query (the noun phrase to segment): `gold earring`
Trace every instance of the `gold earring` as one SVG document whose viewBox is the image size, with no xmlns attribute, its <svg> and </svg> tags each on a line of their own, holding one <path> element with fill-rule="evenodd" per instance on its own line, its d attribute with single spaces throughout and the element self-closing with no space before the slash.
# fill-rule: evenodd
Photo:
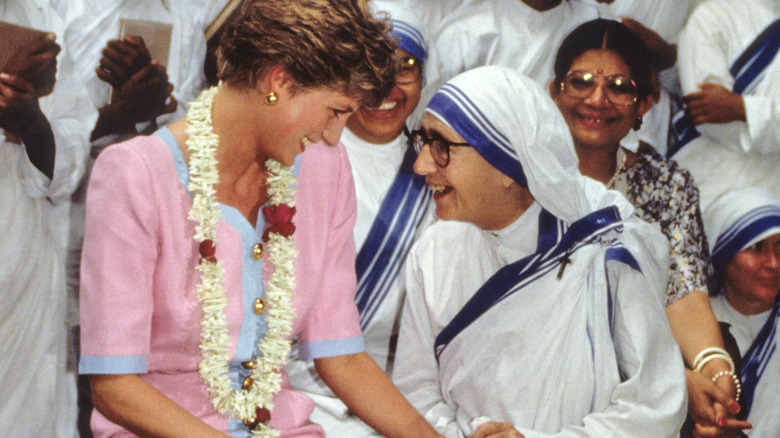
<svg viewBox="0 0 780 438">
<path fill-rule="evenodd" d="M 266 104 L 272 106 L 278 103 L 278 96 L 273 92 L 269 92 L 265 97 Z"/>
</svg>

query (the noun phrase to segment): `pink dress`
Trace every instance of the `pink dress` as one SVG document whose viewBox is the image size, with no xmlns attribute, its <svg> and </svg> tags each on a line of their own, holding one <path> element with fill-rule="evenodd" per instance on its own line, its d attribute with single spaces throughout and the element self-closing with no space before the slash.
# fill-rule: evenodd
<svg viewBox="0 0 780 438">
<path fill-rule="evenodd" d="M 172 134 L 166 128 L 151 137 L 141 137 L 107 148 L 96 162 L 89 185 L 81 278 L 81 322 L 82 344 L 80 374 L 137 374 L 187 410 L 214 427 L 237 436 L 249 436 L 246 426 L 214 411 L 198 372 L 201 310 L 194 293 L 200 277 L 195 268 L 199 259 L 198 244 L 193 238 L 195 223 L 187 219 L 192 199 L 186 188 L 188 168 Z M 299 357 L 314 358 L 356 353 L 364 350 L 354 299 L 355 287 L 353 229 L 355 217 L 355 194 L 349 165 L 343 148 L 318 144 L 310 146 L 296 163 L 297 185 L 296 244 L 299 254 L 295 262 L 296 282 L 293 302 L 296 314 L 292 335 L 298 342 Z M 217 229 L 217 258 L 222 261 L 226 272 L 225 286 L 228 296 L 227 319 L 231 342 L 230 376 L 236 388 L 250 372 L 239 364 L 252 358 L 267 326 L 266 315 L 254 313 L 255 300 L 263 296 L 270 265 L 252 255 L 254 247 L 260 242 L 265 225 L 262 213 L 254 227 L 234 208 L 221 204 L 222 218 Z M 309 398 L 292 390 L 284 374 L 283 390 L 275 397 L 270 425 L 283 431 L 283 436 L 325 436 L 321 428 L 307 420 L 314 406 Z M 95 436 L 134 436 L 95 411 L 91 420 Z"/>
</svg>

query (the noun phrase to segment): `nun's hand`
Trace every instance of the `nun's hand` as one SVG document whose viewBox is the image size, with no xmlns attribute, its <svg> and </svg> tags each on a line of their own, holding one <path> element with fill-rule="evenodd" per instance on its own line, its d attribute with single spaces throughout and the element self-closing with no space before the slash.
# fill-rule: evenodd
<svg viewBox="0 0 780 438">
<path fill-rule="evenodd" d="M 491 421 L 480 425 L 469 438 L 525 438 L 519 431 L 517 431 L 511 423 Z"/>
</svg>

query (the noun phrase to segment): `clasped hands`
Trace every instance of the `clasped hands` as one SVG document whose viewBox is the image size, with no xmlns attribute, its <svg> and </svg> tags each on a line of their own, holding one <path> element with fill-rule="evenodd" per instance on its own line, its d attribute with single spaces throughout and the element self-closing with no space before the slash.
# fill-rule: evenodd
<svg viewBox="0 0 780 438">
<path fill-rule="evenodd" d="M 57 68 L 56 58 L 60 50 L 60 46 L 56 43 L 54 34 L 43 35 L 33 43 L 19 52 L 10 59 L 0 75 L 0 128 L 8 132 L 23 138 L 30 129 L 34 129 L 35 122 L 43 117 L 38 103 L 38 99 L 51 93 L 55 85 Z"/>
<path fill-rule="evenodd" d="M 154 121 L 158 116 L 174 112 L 177 108 L 178 103 L 171 94 L 174 87 L 168 80 L 166 68 L 158 62 L 152 58 L 142 38 L 137 36 L 127 36 L 120 40 L 110 40 L 103 50 L 99 65 L 96 69 L 96 73 L 99 79 L 113 86 L 112 98 L 109 105 L 114 106 L 118 112 L 122 114 L 126 126 L 148 121 Z"/>
</svg>

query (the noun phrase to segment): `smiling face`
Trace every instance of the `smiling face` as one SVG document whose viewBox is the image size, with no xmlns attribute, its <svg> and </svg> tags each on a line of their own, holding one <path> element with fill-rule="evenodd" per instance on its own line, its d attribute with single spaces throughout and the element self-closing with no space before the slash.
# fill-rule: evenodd
<svg viewBox="0 0 780 438">
<path fill-rule="evenodd" d="M 726 300 L 739 312 L 747 315 L 760 313 L 770 310 L 773 306 L 780 287 L 780 233 L 770 236 L 755 244 L 739 252 L 727 265 L 723 277 Z"/>
<path fill-rule="evenodd" d="M 401 135 L 406 120 L 414 110 L 420 99 L 422 84 L 422 79 L 421 75 L 416 81 L 406 84 L 397 83 L 389 95 L 378 108 L 370 108 L 363 106 L 352 115 L 347 122 L 347 127 L 356 135 L 362 139 L 375 144 L 384 144 L 389 142 Z M 412 56 L 407 52 L 398 48 L 396 56 L 400 58 L 404 58 Z"/>
<path fill-rule="evenodd" d="M 634 104 L 622 106 L 612 103 L 607 97 L 605 88 L 606 84 L 602 79 L 589 96 L 582 98 L 575 98 L 562 91 L 559 84 L 553 83 L 550 87 L 550 93 L 568 125 L 579 153 L 590 148 L 606 148 L 615 149 L 622 138 L 626 136 L 638 119 L 644 116 L 651 106 L 650 98 L 639 99 Z M 627 64 L 612 50 L 589 50 L 575 59 L 568 71 L 586 71 L 604 77 L 619 75 L 630 77 L 631 72 Z"/>
<path fill-rule="evenodd" d="M 437 165 L 432 157 L 429 145 L 424 145 L 414 165 L 415 172 L 426 177 L 426 182 L 433 191 L 437 218 L 444 220 L 453 220 L 471 223 L 485 230 L 499 230 L 507 226 L 524 212 L 533 200 L 527 190 L 521 187 L 513 180 L 488 163 L 475 149 L 469 146 L 454 146 L 450 148 L 450 162 L 445 168 Z M 436 117 L 426 113 L 423 120 L 422 127 L 427 137 L 444 139 L 449 142 L 460 143 L 466 142 L 461 136 Z M 521 192 L 527 195 L 527 199 L 517 195 Z"/>
<path fill-rule="evenodd" d="M 321 140 L 332 146 L 338 143 L 348 118 L 359 106 L 359 101 L 341 92 L 326 88 L 320 88 L 309 90 L 294 90 L 280 87 L 278 104 L 267 108 L 271 117 L 257 124 L 258 135 L 267 157 L 275 159 L 288 167 L 294 164 L 296 156 L 304 151 L 305 147 Z M 262 94 L 258 99 L 264 99 L 266 94 Z M 266 105 L 264 102 L 257 105 Z"/>
</svg>

